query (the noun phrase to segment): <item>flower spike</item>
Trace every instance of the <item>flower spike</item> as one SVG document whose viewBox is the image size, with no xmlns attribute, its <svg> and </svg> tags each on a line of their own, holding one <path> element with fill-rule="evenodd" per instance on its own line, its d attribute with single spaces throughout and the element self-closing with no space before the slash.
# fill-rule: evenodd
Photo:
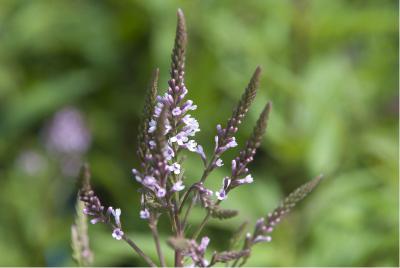
<svg viewBox="0 0 400 268">
<path fill-rule="evenodd" d="M 228 125 L 223 130 L 221 126 L 217 126 L 218 133 L 216 139 L 216 146 L 215 151 L 217 155 L 220 155 L 229 148 L 237 146 L 234 136 L 238 130 L 238 126 L 240 125 L 248 110 L 256 95 L 257 90 L 259 85 L 259 80 L 261 72 L 261 67 L 258 66 L 253 74 L 253 75 L 240 100 L 227 124 Z"/>
<path fill-rule="evenodd" d="M 174 46 L 171 58 L 172 62 L 171 63 L 171 78 L 174 79 L 177 86 L 182 86 L 184 82 L 184 77 L 185 57 L 187 41 L 187 36 L 185 18 L 183 13 L 181 9 L 178 9 L 177 14 L 178 21 L 177 24 L 175 40 Z"/>
<path fill-rule="evenodd" d="M 151 139 L 150 134 L 148 131 L 151 118 L 154 112 L 154 107 L 156 102 L 157 93 L 158 89 L 159 69 L 157 68 L 153 73 L 152 80 L 148 89 L 148 90 L 143 111 L 142 121 L 139 127 L 138 142 L 138 149 L 137 153 L 143 167 L 143 168 L 147 167 L 146 157 L 150 152 L 149 147 L 149 143 Z"/>
</svg>

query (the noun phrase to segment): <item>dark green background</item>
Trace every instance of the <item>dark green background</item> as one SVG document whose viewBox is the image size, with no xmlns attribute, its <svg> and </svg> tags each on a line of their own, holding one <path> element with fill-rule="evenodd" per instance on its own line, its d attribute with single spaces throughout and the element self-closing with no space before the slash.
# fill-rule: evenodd
<svg viewBox="0 0 400 268">
<path fill-rule="evenodd" d="M 181 1 L 150 0 L 138 1 L 33 1 L 1 0 L 0 8 L 0 265 L 73 265 L 70 256 L 70 231 L 74 210 L 75 179 L 61 176 L 59 164 L 45 149 L 41 132 L 50 118 L 61 108 L 72 105 L 82 110 L 92 134 L 92 144 L 85 157 L 92 165 L 94 183 L 105 203 L 123 208 L 122 220 L 125 227 L 144 249 L 154 255 L 154 248 L 146 224 L 138 219 L 139 197 L 130 170 L 136 166 L 136 134 L 146 86 L 153 68 L 160 67 L 161 73 L 160 87 L 165 90 L 169 67 L 169 57 L 173 42 L 177 7 L 183 8 L 187 18 L 189 37 L 186 74 L 189 97 L 200 107 L 193 114 L 198 118 L 202 130 L 196 138 L 210 153 L 217 123 L 225 123 L 257 64 L 263 67 L 261 87 L 256 100 L 238 135 L 239 144 L 243 145 L 264 103 L 270 99 L 274 106 L 267 135 L 252 167 L 255 182 L 231 193 L 225 206 L 242 210 L 240 217 L 224 222 L 212 221 L 206 231 L 212 238 L 210 247 L 223 250 L 231 231 L 244 219 L 254 220 L 274 208 L 284 196 L 296 187 L 322 172 L 326 178 L 316 191 L 284 221 L 273 235 L 273 243 L 256 246 L 249 266 L 399 266 L 398 197 L 398 1 L 354 1 L 329 0 L 277 1 L 263 0 L 229 1 L 225 0 Z M 127 245 L 112 238 L 110 233 L 100 225 L 90 226 L 91 242 L 95 256 L 95 265 L 143 265 Z M 26 174 L 17 164 L 18 157 L 28 150 L 36 152 L 46 160 L 46 167 L 34 175 Z M 216 191 L 228 170 L 228 164 L 209 178 L 209 186 Z M 186 170 L 193 182 L 201 171 L 197 158 L 189 157 Z M 204 212 L 196 211 L 191 218 L 191 224 L 198 224 Z M 162 236 L 169 237 L 168 227 L 162 223 Z M 227 164 L 237 151 L 233 151 L 224 158 Z"/>
</svg>

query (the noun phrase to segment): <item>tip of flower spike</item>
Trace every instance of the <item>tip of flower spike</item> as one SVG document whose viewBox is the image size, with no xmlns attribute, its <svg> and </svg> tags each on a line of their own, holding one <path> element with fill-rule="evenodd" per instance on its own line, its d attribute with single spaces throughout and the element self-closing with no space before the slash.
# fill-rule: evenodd
<svg viewBox="0 0 400 268">
<path fill-rule="evenodd" d="M 260 75 L 262 71 L 262 68 L 259 64 L 256 68 L 254 75 L 257 76 L 259 76 Z"/>
<path fill-rule="evenodd" d="M 182 35 L 181 37 L 183 41 L 186 41 L 186 26 L 185 17 L 182 9 L 180 8 L 178 8 L 177 13 L 178 22 L 177 27 L 178 31 L 177 32 Z"/>
<path fill-rule="evenodd" d="M 91 189 L 90 180 L 91 175 L 90 170 L 89 164 L 88 163 L 84 163 L 81 168 L 79 182 L 80 180 L 80 186 L 83 191 L 86 191 Z"/>
<path fill-rule="evenodd" d="M 272 108 L 272 102 L 270 101 L 268 101 L 265 107 L 265 111 L 266 109 L 269 113 Z"/>
</svg>

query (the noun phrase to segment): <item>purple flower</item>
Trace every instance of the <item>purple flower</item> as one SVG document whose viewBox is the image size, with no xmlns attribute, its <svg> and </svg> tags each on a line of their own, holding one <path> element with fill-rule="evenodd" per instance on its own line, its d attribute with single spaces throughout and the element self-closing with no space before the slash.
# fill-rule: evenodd
<svg viewBox="0 0 400 268">
<path fill-rule="evenodd" d="M 270 227 L 266 227 L 265 232 L 270 233 L 273 231 L 273 227 L 271 225 Z"/>
<path fill-rule="evenodd" d="M 225 177 L 223 180 L 223 188 L 224 190 L 228 189 L 228 188 L 230 185 L 232 180 L 228 177 Z"/>
<path fill-rule="evenodd" d="M 218 167 L 222 167 L 224 165 L 222 159 L 218 158 L 215 163 L 216 166 Z"/>
<path fill-rule="evenodd" d="M 229 177 L 225 177 L 223 180 L 222 185 L 222 189 L 221 187 L 220 191 L 216 192 L 216 197 L 217 195 L 218 200 L 222 200 L 226 199 L 228 195 L 227 194 L 228 189 L 231 184 L 231 180 L 232 181 Z"/>
<path fill-rule="evenodd" d="M 173 163 L 172 165 L 168 166 L 169 171 L 170 171 L 177 175 L 178 173 L 179 175 L 181 170 L 180 169 L 181 167 L 179 163 Z"/>
<path fill-rule="evenodd" d="M 225 191 L 224 189 L 219 189 L 221 190 L 216 192 L 217 199 L 223 201 L 221 200 L 225 200 L 228 196 Z"/>
<path fill-rule="evenodd" d="M 172 143 L 177 142 L 179 146 L 180 145 L 184 145 L 184 143 L 188 141 L 188 137 L 185 134 L 187 133 L 181 132 L 177 134 L 177 135 L 170 138 L 170 142 Z"/>
<path fill-rule="evenodd" d="M 231 163 L 232 167 L 232 173 L 233 175 L 236 171 L 237 167 L 237 163 L 235 159 L 233 159 Z"/>
<path fill-rule="evenodd" d="M 115 238 L 117 240 L 121 240 L 124 234 L 124 233 L 120 228 L 116 228 L 113 230 L 112 237 Z"/>
<path fill-rule="evenodd" d="M 270 236 L 266 236 L 258 235 L 254 240 L 253 242 L 255 243 L 264 242 L 270 242 L 272 241 L 272 237 Z"/>
<path fill-rule="evenodd" d="M 140 218 L 143 219 L 148 219 L 150 217 L 150 213 L 146 207 L 145 209 L 140 211 Z"/>
<path fill-rule="evenodd" d="M 184 189 L 186 187 L 182 184 L 184 183 L 181 180 L 177 181 L 174 185 L 173 183 L 172 190 L 174 192 L 178 192 Z"/>
<path fill-rule="evenodd" d="M 156 105 L 155 109 L 154 110 L 154 117 L 158 118 L 160 116 L 162 109 L 164 105 L 163 103 L 159 102 Z M 160 97 L 158 96 L 158 98 L 162 98 Z"/>
<path fill-rule="evenodd" d="M 156 144 L 154 140 L 151 140 L 147 143 L 149 143 L 150 149 L 154 149 L 156 146 Z"/>
<path fill-rule="evenodd" d="M 239 185 L 242 184 L 249 184 L 253 182 L 253 178 L 249 173 L 245 178 L 236 180 Z"/>
<path fill-rule="evenodd" d="M 203 147 L 201 145 L 197 145 L 196 152 L 197 153 L 198 153 L 205 164 L 206 164 L 206 156 L 204 152 Z"/>
<path fill-rule="evenodd" d="M 165 132 L 164 133 L 165 135 L 169 133 L 172 128 L 173 127 L 169 124 L 168 119 L 165 125 Z"/>
<path fill-rule="evenodd" d="M 156 127 L 157 124 L 155 120 L 153 118 L 151 121 L 150 119 L 148 133 L 153 133 L 156 129 L 157 125 Z"/>
<path fill-rule="evenodd" d="M 171 160 L 175 155 L 175 153 L 172 147 L 171 146 L 167 146 L 164 151 L 164 156 L 166 159 L 167 160 Z"/>
<path fill-rule="evenodd" d="M 181 115 L 182 112 L 180 108 L 178 107 L 177 107 L 173 109 L 171 113 L 172 113 L 173 116 L 177 116 Z"/>
<path fill-rule="evenodd" d="M 145 176 L 142 182 L 144 186 L 146 186 L 150 188 L 154 187 L 156 184 L 156 179 L 152 176 Z"/>
<path fill-rule="evenodd" d="M 185 146 L 189 151 L 196 152 L 198 148 L 197 145 L 197 143 L 193 140 L 189 140 L 185 145 Z"/>
<path fill-rule="evenodd" d="M 93 218 L 95 219 L 91 219 L 90 222 L 91 224 L 95 224 L 99 222 L 103 222 L 104 221 L 100 218 Z"/>
<path fill-rule="evenodd" d="M 213 195 L 213 191 L 210 190 L 204 187 L 202 183 L 198 184 L 195 185 L 198 190 L 199 191 L 200 195 L 211 196 Z"/>
<path fill-rule="evenodd" d="M 134 169 L 132 169 L 132 172 L 135 177 L 135 180 L 140 183 L 142 183 L 142 179 L 141 175 L 138 170 Z"/>
<path fill-rule="evenodd" d="M 205 252 L 207 248 L 210 241 L 211 240 L 207 237 L 203 237 L 201 241 L 199 247 L 198 245 L 198 250 L 203 253 Z"/>
<path fill-rule="evenodd" d="M 188 136 L 194 136 L 196 132 L 200 131 L 199 126 L 199 124 L 196 119 L 192 118 L 191 115 L 187 114 L 182 119 L 182 120 L 186 126 L 182 129 L 187 133 Z"/>
<path fill-rule="evenodd" d="M 197 109 L 197 105 L 193 105 L 193 101 L 191 100 L 187 100 L 183 106 L 182 109 L 182 113 L 184 113 L 188 111 L 189 110 L 195 110 Z"/>
<path fill-rule="evenodd" d="M 86 206 L 84 209 L 83 207 L 83 212 L 85 215 L 94 216 L 97 214 L 91 211 Z"/>
<path fill-rule="evenodd" d="M 166 195 L 166 191 L 165 189 L 160 187 L 160 189 L 159 187 L 156 194 L 158 198 L 162 198 Z"/>
<path fill-rule="evenodd" d="M 238 145 L 235 139 L 235 137 L 232 137 L 231 139 L 226 145 L 227 148 L 233 148 L 237 146 Z"/>
<path fill-rule="evenodd" d="M 116 226 L 121 226 L 120 220 L 121 210 L 120 208 L 116 208 L 118 209 L 113 210 L 112 214 L 113 214 L 115 222 L 118 225 Z"/>
</svg>

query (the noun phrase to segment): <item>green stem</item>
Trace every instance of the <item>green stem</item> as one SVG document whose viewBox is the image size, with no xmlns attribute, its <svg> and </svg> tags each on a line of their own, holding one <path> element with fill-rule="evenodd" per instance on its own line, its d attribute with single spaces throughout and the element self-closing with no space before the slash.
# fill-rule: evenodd
<svg viewBox="0 0 400 268">
<path fill-rule="evenodd" d="M 165 259 L 164 258 L 161 248 L 159 238 L 158 230 L 157 225 L 157 221 L 159 220 L 155 219 L 156 220 L 151 219 L 149 225 L 150 228 L 152 232 L 154 240 L 156 246 L 157 254 L 159 258 L 160 263 L 162 267 L 166 267 Z"/>
<path fill-rule="evenodd" d="M 201 223 L 199 227 L 195 233 L 194 233 L 193 238 L 195 241 L 196 239 L 209 220 L 211 216 L 211 212 L 212 211 L 208 210 L 207 214 Z M 215 204 L 217 207 L 222 201 L 222 200 L 218 200 Z"/>
<path fill-rule="evenodd" d="M 142 258 L 146 261 L 149 266 L 153 267 L 157 267 L 157 266 L 135 243 L 124 234 L 122 237 L 122 239 L 128 243 Z"/>
<path fill-rule="evenodd" d="M 191 203 L 190 203 L 188 208 L 185 213 L 184 218 L 182 222 L 182 229 L 185 230 L 186 225 L 188 217 L 189 214 L 191 210 L 195 203 L 195 198 L 193 198 Z"/>
<path fill-rule="evenodd" d="M 199 227 L 194 234 L 192 239 L 195 240 L 196 240 L 199 235 L 201 232 L 203 228 L 204 228 L 208 221 L 211 216 L 211 212 L 209 211 L 208 211 L 206 216 L 201 223 Z"/>
</svg>

